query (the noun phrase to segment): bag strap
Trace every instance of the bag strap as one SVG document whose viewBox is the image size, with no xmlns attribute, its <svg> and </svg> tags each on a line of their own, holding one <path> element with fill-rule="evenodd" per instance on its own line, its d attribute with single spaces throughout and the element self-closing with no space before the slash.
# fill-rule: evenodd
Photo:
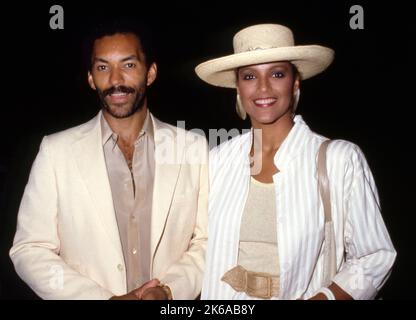
<svg viewBox="0 0 416 320">
<path fill-rule="evenodd" d="M 325 224 L 324 255 L 323 282 L 323 286 L 329 286 L 336 272 L 336 254 L 334 226 L 332 220 L 331 205 L 329 185 L 329 181 L 327 171 L 326 153 L 330 140 L 325 140 L 321 145 L 318 152 L 317 166 L 318 182 L 319 192 L 323 205 L 325 217 Z"/>
<path fill-rule="evenodd" d="M 320 195 L 323 204 L 325 217 L 325 223 L 332 221 L 331 206 L 329 187 L 329 182 L 327 172 L 326 158 L 326 154 L 327 148 L 331 140 L 326 140 L 321 143 L 318 153 L 317 167 L 318 175 L 318 183 Z"/>
</svg>

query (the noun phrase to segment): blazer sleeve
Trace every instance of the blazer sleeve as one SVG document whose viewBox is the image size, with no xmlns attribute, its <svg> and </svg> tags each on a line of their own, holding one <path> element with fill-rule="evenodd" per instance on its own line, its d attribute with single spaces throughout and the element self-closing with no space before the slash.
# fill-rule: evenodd
<svg viewBox="0 0 416 320">
<path fill-rule="evenodd" d="M 68 266 L 60 256 L 60 243 L 58 231 L 58 198 L 54 166 L 51 158 L 52 152 L 49 148 L 48 138 L 44 137 L 39 152 L 33 164 L 27 185 L 25 189 L 18 213 L 17 229 L 12 247 L 10 251 L 10 256 L 17 273 L 30 287 L 37 295 L 44 299 L 109 299 L 113 294 L 99 285 L 94 281 L 82 275 Z"/>
<path fill-rule="evenodd" d="M 381 215 L 378 194 L 372 174 L 362 151 L 357 146 L 353 145 L 348 165 L 347 172 L 350 177 L 345 190 L 345 199 L 344 209 L 346 217 L 344 235 L 344 240 L 346 251 L 346 259 L 340 270 L 332 280 L 355 299 L 373 299 L 390 274 L 392 266 L 396 257 L 396 253 Z"/>
<path fill-rule="evenodd" d="M 209 188 L 208 173 L 208 147 L 205 138 L 201 138 L 200 141 L 201 148 L 199 149 L 202 154 L 199 166 L 199 190 L 196 217 L 196 221 L 192 238 L 189 244 L 188 249 L 177 262 L 170 266 L 166 274 L 160 279 L 162 283 L 167 284 L 170 288 L 172 293 L 173 299 L 181 300 L 188 299 L 194 299 L 200 294 L 205 266 L 205 257 L 208 233 L 208 192 Z"/>
</svg>

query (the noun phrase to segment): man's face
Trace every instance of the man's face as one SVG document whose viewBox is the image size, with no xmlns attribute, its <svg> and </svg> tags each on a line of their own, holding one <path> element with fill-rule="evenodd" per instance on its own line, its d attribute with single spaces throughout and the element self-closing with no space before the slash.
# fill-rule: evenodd
<svg viewBox="0 0 416 320">
<path fill-rule="evenodd" d="M 114 34 L 116 35 L 107 36 L 100 38 L 95 41 L 92 55 L 92 65 L 91 70 L 88 74 L 88 81 L 91 87 L 98 92 L 104 111 L 116 118 L 127 118 L 143 108 L 146 104 L 146 87 L 150 85 L 156 78 L 157 69 L 154 63 L 147 69 L 145 58 L 139 39 L 133 34 Z"/>
</svg>

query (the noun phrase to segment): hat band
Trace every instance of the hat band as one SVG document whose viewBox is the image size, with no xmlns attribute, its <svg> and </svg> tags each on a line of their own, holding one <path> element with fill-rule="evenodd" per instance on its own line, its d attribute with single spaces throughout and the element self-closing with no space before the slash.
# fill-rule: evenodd
<svg viewBox="0 0 416 320">
<path fill-rule="evenodd" d="M 245 50 L 235 51 L 235 53 L 250 52 L 250 51 L 263 50 L 274 49 L 279 47 L 267 47 L 257 46 L 255 47 L 249 47 Z"/>
</svg>

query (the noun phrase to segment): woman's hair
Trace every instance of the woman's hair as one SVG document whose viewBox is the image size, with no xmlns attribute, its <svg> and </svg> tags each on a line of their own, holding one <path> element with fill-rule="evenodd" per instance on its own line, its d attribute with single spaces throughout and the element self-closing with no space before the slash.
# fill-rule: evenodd
<svg viewBox="0 0 416 320">
<path fill-rule="evenodd" d="M 298 76 L 300 80 L 301 78 L 301 76 L 297 68 L 293 63 L 289 62 L 291 66 L 292 70 L 292 72 L 294 80 L 295 81 Z"/>
</svg>

